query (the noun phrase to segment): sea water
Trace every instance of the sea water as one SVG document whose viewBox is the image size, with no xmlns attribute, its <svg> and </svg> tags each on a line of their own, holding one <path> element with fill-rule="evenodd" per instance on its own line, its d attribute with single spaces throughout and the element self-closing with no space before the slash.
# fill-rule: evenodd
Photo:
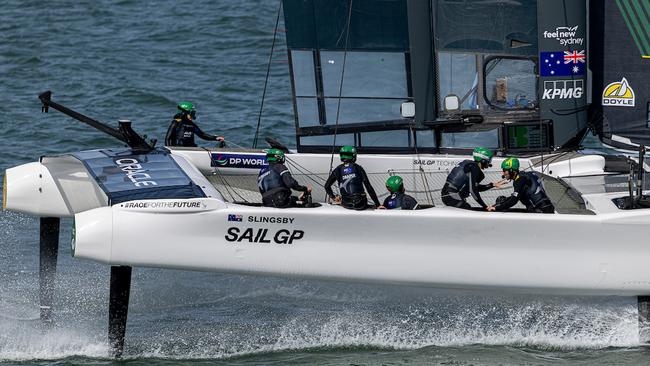
<svg viewBox="0 0 650 366">
<path fill-rule="evenodd" d="M 492 365 L 573 365 L 650 364 L 650 352 L 638 344 L 636 303 L 633 298 L 559 297 L 476 293 L 415 288 L 134 268 L 124 361 L 129 364 L 218 364 L 241 365 L 268 364 L 352 365 L 399 364 Z M 111 125 L 121 118 L 131 119 L 135 130 L 162 141 L 177 102 L 188 99 L 197 107 L 199 125 L 209 132 L 223 134 L 233 144 L 251 146 L 255 131 L 279 2 L 246 0 L 150 1 L 53 1 L 3 0 L 0 15 L 0 169 L 36 160 L 40 155 L 119 145 L 115 140 L 54 111 L 42 115 L 37 95 L 48 89 L 55 100 Z M 83 365 L 112 364 L 106 349 L 109 267 L 70 257 L 70 221 L 63 219 L 53 326 L 44 326 L 39 320 L 38 295 L 38 220 L 21 214 L 0 213 L 0 365 Z M 295 145 L 286 49 L 280 23 L 276 51 L 273 56 L 260 136 L 272 136 L 290 146 Z"/>
</svg>

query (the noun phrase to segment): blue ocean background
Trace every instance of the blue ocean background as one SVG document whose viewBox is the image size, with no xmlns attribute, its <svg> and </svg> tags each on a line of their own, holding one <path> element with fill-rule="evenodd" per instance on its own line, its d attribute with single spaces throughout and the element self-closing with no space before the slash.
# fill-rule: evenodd
<svg viewBox="0 0 650 366">
<path fill-rule="evenodd" d="M 650 353 L 638 342 L 636 303 L 632 298 L 604 297 L 559 297 L 478 293 L 373 285 L 137 268 L 134 272 L 125 354 L 121 363 L 134 365 L 199 364 L 249 365 L 266 364 L 355 365 L 650 365 Z M 149 1 L 143 0 L 51 1 L 3 0 L 0 15 L 0 136 L 0 170 L 38 159 L 41 155 L 120 145 L 116 141 L 57 112 L 42 115 L 37 95 L 46 90 L 53 91 L 53 99 L 110 125 L 122 118 L 132 119 L 135 129 L 161 141 L 178 101 L 191 100 L 198 108 L 198 123 L 208 132 L 224 134 L 231 143 L 250 147 L 254 136 L 279 2 L 246 0 Z M 107 354 L 108 266 L 70 258 L 70 221 L 63 220 L 54 317 L 55 327 L 43 328 L 38 318 L 38 220 L 21 214 L 0 213 L 0 365 L 98 365 L 115 363 Z M 263 114 L 261 136 L 270 135 L 292 147 L 295 143 L 283 25 L 280 21 Z"/>
</svg>

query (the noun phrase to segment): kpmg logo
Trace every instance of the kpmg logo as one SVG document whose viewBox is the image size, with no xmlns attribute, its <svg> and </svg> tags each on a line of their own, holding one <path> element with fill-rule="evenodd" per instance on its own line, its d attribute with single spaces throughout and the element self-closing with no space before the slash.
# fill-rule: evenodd
<svg viewBox="0 0 650 366">
<path fill-rule="evenodd" d="M 211 166 L 216 167 L 239 168 L 259 169 L 267 165 L 266 156 L 262 154 L 241 154 L 219 153 L 214 153 L 211 155 L 212 159 Z"/>
<path fill-rule="evenodd" d="M 564 80 L 544 81 L 544 89 L 542 99 L 554 100 L 557 99 L 578 99 L 582 97 L 584 93 L 584 80 L 580 79 L 578 80 Z"/>
<path fill-rule="evenodd" d="M 562 46 L 575 45 L 583 45 L 584 41 L 584 37 L 576 37 L 578 30 L 579 26 L 575 25 L 577 26 L 571 27 L 564 26 L 558 27 L 553 31 L 543 31 L 543 37 L 547 39 L 554 39 L 558 41 Z"/>
</svg>

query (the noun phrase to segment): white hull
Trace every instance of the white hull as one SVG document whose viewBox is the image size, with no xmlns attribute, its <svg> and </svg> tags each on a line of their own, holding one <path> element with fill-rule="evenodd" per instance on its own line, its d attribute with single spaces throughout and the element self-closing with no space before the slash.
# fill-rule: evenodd
<svg viewBox="0 0 650 366">
<path fill-rule="evenodd" d="M 464 156 L 419 155 L 359 155 L 359 162 L 365 167 L 376 190 L 381 195 L 386 177 L 396 173 L 405 177 L 405 188 L 423 203 L 435 203 L 438 207 L 413 211 L 372 210 L 357 212 L 326 204 L 317 208 L 276 209 L 235 204 L 223 198 L 224 188 L 237 189 L 259 199 L 255 183 L 258 169 L 254 167 L 215 167 L 210 155 L 199 149 L 172 149 L 174 162 L 209 198 L 132 200 L 109 206 L 109 200 L 83 165 L 76 158 L 65 156 L 47 158 L 7 170 L 5 208 L 40 216 L 75 217 L 74 256 L 112 264 L 240 273 L 247 273 L 357 281 L 384 282 L 455 288 L 492 289 L 563 294 L 650 295 L 650 247 L 645 243 L 650 233 L 650 210 L 619 210 L 611 200 L 624 194 L 605 192 L 604 159 L 599 156 L 577 156 L 570 159 L 550 159 L 544 164 L 534 164 L 534 159 L 521 159 L 523 168 L 538 170 L 591 189 L 580 194 L 585 206 L 572 214 L 488 213 L 441 207 L 439 190 L 448 172 Z M 330 156 L 317 154 L 289 154 L 287 163 L 299 180 L 313 173 L 325 178 L 330 166 Z M 508 194 L 509 189 L 484 191 L 485 202 L 491 203 L 497 195 Z M 486 181 L 497 181 L 501 176 L 496 158 L 495 167 L 486 172 Z M 229 187 L 218 182 L 225 176 L 235 180 L 238 176 L 245 186 Z M 323 187 L 315 186 L 315 201 L 324 201 Z M 261 152 L 230 152 L 244 156 L 260 156 Z M 260 222 L 280 217 L 282 223 Z M 308 170 L 301 177 L 296 167 Z M 571 201 L 566 194 L 560 199 Z"/>
<path fill-rule="evenodd" d="M 195 200 L 202 203 L 194 211 L 178 212 L 148 208 L 129 208 L 125 206 L 144 206 L 160 201 L 145 201 L 95 209 L 76 215 L 76 239 L 73 256 L 113 264 L 241 273 L 263 274 L 357 281 L 384 282 L 454 288 L 487 289 L 562 294 L 641 295 L 650 293 L 650 253 L 646 239 L 650 233 L 650 213 L 644 211 L 628 212 L 624 217 L 612 214 L 596 215 L 558 215 L 474 212 L 444 207 L 413 211 L 349 211 L 335 205 L 309 209 L 275 209 L 233 205 L 223 208 L 214 200 Z M 229 215 L 241 215 L 242 222 L 229 221 Z M 270 217 L 283 223 L 258 223 Z M 253 236 L 242 235 L 250 228 Z M 295 241 L 285 243 L 293 235 Z"/>
</svg>

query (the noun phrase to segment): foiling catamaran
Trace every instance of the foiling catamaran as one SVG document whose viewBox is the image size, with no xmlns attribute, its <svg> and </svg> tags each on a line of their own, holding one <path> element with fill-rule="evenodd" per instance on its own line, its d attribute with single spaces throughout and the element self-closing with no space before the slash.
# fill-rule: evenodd
<svg viewBox="0 0 650 366">
<path fill-rule="evenodd" d="M 291 151 L 275 140 L 267 139 L 271 146 L 287 150 L 287 162 L 297 179 L 314 185 L 313 207 L 282 209 L 261 207 L 255 177 L 266 161 L 263 149 L 156 147 L 134 132 L 129 121 L 120 121 L 118 130 L 52 101 L 50 91 L 39 95 L 44 110 L 54 108 L 119 139 L 129 147 L 86 151 L 41 157 L 39 161 L 7 169 L 4 184 L 3 208 L 40 217 L 40 290 L 41 318 L 50 319 L 61 217 L 74 217 L 72 256 L 111 264 L 109 343 L 116 356 L 123 352 L 132 266 L 140 266 L 430 286 L 539 293 L 638 296 L 640 341 L 649 341 L 650 291 L 650 246 L 645 242 L 650 234 L 650 201 L 644 194 L 644 146 L 650 139 L 650 85 L 646 70 L 650 56 L 646 11 L 643 1 L 528 0 L 514 1 L 378 0 L 283 1 L 296 132 L 296 149 Z M 555 216 L 520 212 L 492 213 L 443 207 L 439 193 L 449 170 L 476 146 L 489 146 L 498 151 L 497 165 L 504 156 L 519 156 L 523 168 L 543 173 L 545 187 L 557 210 Z M 360 153 L 358 157 L 379 193 L 387 177 L 401 174 L 407 189 L 426 208 L 415 211 L 385 210 L 354 211 L 326 203 L 322 185 L 332 166 L 332 153 L 341 145 L 355 145 Z M 603 142 L 618 149 L 639 150 L 639 158 L 578 152 L 581 137 L 589 130 L 597 132 Z M 501 173 L 497 168 L 487 171 L 487 181 L 497 180 Z M 507 226 L 510 238 L 525 237 L 530 240 L 507 240 L 502 233 Z M 490 201 L 508 190 L 494 191 L 486 196 Z M 177 232 L 174 227 L 193 227 L 192 231 Z M 353 228 L 366 227 L 361 236 Z"/>
</svg>

